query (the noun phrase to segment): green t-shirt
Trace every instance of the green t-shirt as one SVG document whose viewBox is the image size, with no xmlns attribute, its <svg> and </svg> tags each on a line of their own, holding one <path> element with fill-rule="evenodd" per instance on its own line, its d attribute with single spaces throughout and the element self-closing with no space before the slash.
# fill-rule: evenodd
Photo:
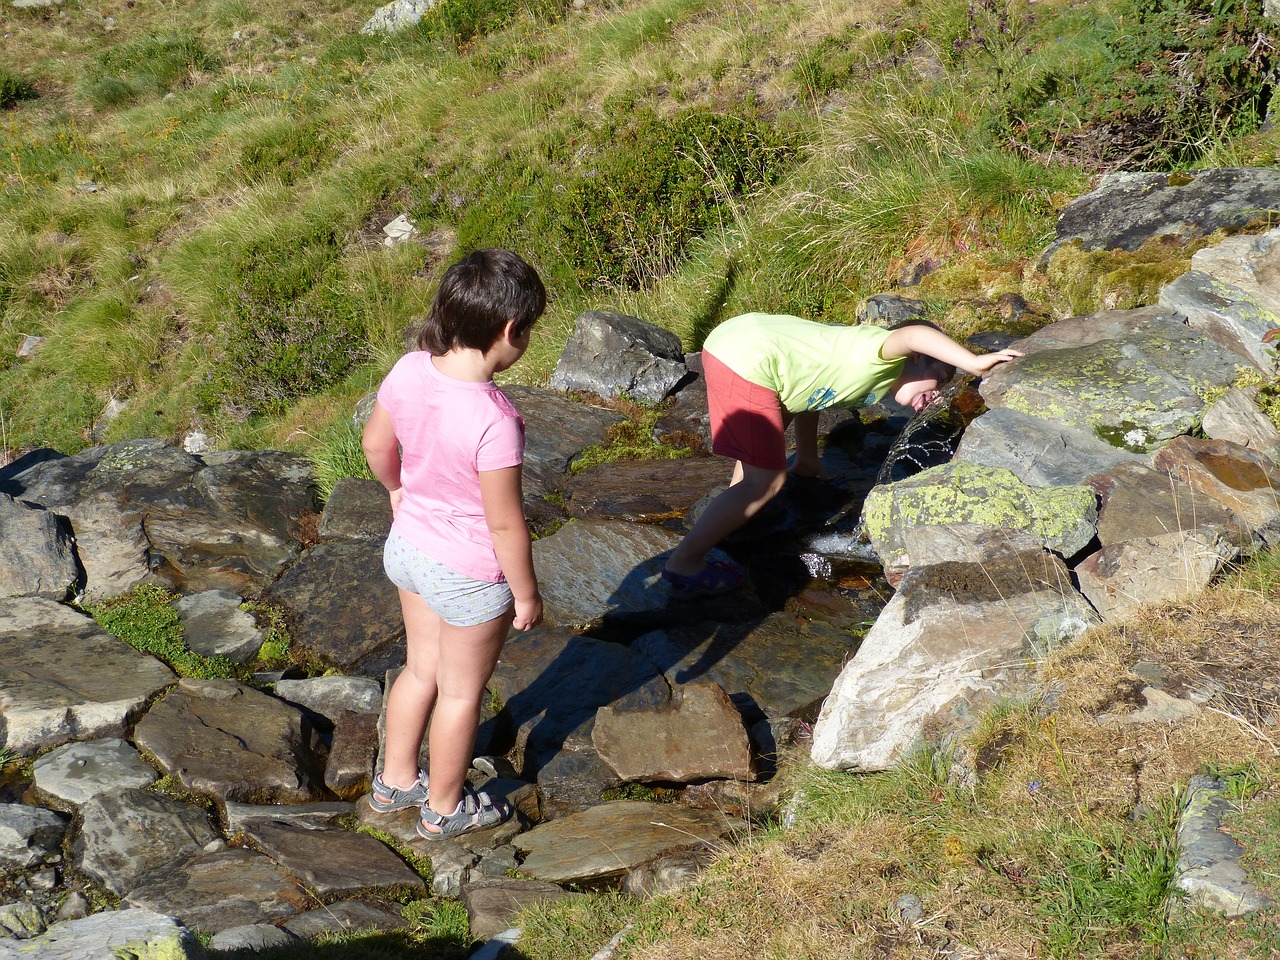
<svg viewBox="0 0 1280 960">
<path fill-rule="evenodd" d="M 905 359 L 883 360 L 879 350 L 892 331 L 877 327 L 822 324 L 787 315 L 752 313 L 729 319 L 714 329 L 704 342 L 704 349 L 746 380 L 777 392 L 785 410 L 792 413 L 818 410 L 837 405 L 869 405 L 880 401 L 903 370 Z"/>
</svg>

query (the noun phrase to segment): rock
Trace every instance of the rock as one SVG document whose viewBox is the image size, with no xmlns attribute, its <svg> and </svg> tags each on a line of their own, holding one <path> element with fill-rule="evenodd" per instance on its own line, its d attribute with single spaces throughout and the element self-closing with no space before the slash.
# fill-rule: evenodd
<svg viewBox="0 0 1280 960">
<path fill-rule="evenodd" d="M 184 679 L 138 723 L 134 739 L 139 748 L 154 756 L 164 772 L 177 777 L 185 789 L 227 800 L 250 802 L 303 803 L 319 799 L 323 792 L 318 759 L 312 751 L 310 725 L 298 710 L 235 681 Z"/>
<path fill-rule="evenodd" d="M 556 390 L 589 392 L 607 398 L 623 395 L 648 403 L 656 403 L 667 397 L 687 374 L 680 338 L 669 331 L 636 318 L 608 311 L 590 311 L 579 316 L 550 381 L 550 387 Z"/>
<path fill-rule="evenodd" d="M 1017 361 L 997 367 L 983 380 L 980 393 L 990 408 L 1007 407 L 1063 425 L 1089 431 L 1114 446 L 1138 453 L 1150 452 L 1175 437 L 1197 427 L 1206 405 L 1201 392 L 1204 383 L 1231 383 L 1239 357 L 1210 339 L 1188 328 L 1173 315 L 1149 311 L 1116 311 L 1077 322 L 1065 321 L 1043 336 L 1035 335 L 1019 343 L 1027 354 Z M 1131 324 L 1126 332 L 1108 337 L 1118 322 Z"/>
<path fill-rule="evenodd" d="M 1059 217 L 1055 240 L 1040 258 L 1043 265 L 1062 244 L 1078 240 L 1084 250 L 1115 249 L 1135 250 L 1151 239 L 1168 236 L 1184 238 L 1207 235 L 1219 229 L 1238 230 L 1259 217 L 1261 211 L 1274 209 L 1280 200 L 1280 171 L 1268 168 L 1215 168 L 1190 175 L 1163 173 L 1117 173 L 1105 175 L 1097 188 L 1069 204 Z"/>
<path fill-rule="evenodd" d="M 379 746 L 378 715 L 344 711 L 336 718 L 332 742 L 324 774 L 325 785 L 338 796 L 353 800 L 370 790 Z"/>
<path fill-rule="evenodd" d="M 929 307 L 925 301 L 891 294 L 876 294 L 865 299 L 857 306 L 856 317 L 858 323 L 889 329 L 906 322 L 914 320 L 928 319 Z"/>
<path fill-rule="evenodd" d="M 1148 458 L 1108 443 L 1090 431 L 1063 425 L 1043 418 L 1008 408 L 996 408 L 975 419 L 966 430 L 955 456 L 956 461 L 984 467 L 1009 470 L 1026 485 L 1033 487 L 1049 487 L 1079 484 L 1091 476 L 1123 462 L 1146 462 Z"/>
<path fill-rule="evenodd" d="M 72 890 L 67 896 L 57 910 L 56 917 L 58 921 L 79 919 L 87 916 L 91 913 L 92 905 L 86 896 L 80 890 Z"/>
<path fill-rule="evenodd" d="M 274 686 L 275 695 L 289 703 L 306 709 L 334 723 L 343 712 L 377 715 L 382 710 L 383 696 L 382 684 L 371 678 L 333 675 L 291 680 L 285 679 L 278 681 Z"/>
<path fill-rule="evenodd" d="M 462 887 L 462 901 L 467 913 L 471 935 L 475 939 L 487 940 L 510 928 L 521 912 L 528 907 L 536 904 L 561 901 L 581 896 L 564 890 L 555 884 L 543 881 L 514 878 L 477 880 Z"/>
<path fill-rule="evenodd" d="M 608 463 L 587 468 L 567 482 L 567 509 L 570 516 L 579 519 L 619 520 L 637 523 L 659 523 L 684 517 L 692 506 L 716 487 L 725 483 L 732 468 L 727 460 L 717 457 L 695 457 L 677 460 L 658 460 Z"/>
<path fill-rule="evenodd" d="M 92 619 L 65 606 L 40 598 L 0 599 L 0 648 L 7 652 L 0 660 L 0 724 L 4 747 L 22 755 L 79 738 L 120 736 L 146 702 L 176 678 L 166 666 L 105 633 Z"/>
<path fill-rule="evenodd" d="M 203 809 L 167 796 L 133 788 L 111 793 L 101 794 L 85 803 L 81 811 L 82 825 L 73 847 L 76 868 L 118 896 L 126 894 L 138 879 L 153 868 L 169 866 L 199 853 L 209 844 L 222 838 Z"/>
<path fill-rule="evenodd" d="M 0 596 L 13 597 L 33 596 L 58 601 L 66 600 L 76 587 L 78 577 L 73 547 L 68 534 L 49 511 L 16 500 L 0 493 Z"/>
<path fill-rule="evenodd" d="M 243 848 L 229 848 L 201 854 L 171 867 L 157 869 L 145 874 L 123 899 L 124 905 L 165 911 L 190 928 L 211 933 L 238 926 L 260 923 L 278 924 L 315 903 L 285 868 L 273 864 L 265 855 Z"/>
<path fill-rule="evenodd" d="M 314 653 L 321 661 L 344 671 L 374 677 L 403 662 L 404 626 L 396 588 L 382 571 L 382 543 L 355 540 L 320 544 L 308 551 L 269 590 L 266 598 L 282 607 L 295 625 L 294 642 Z"/>
<path fill-rule="evenodd" d="M 631 870 L 665 855 L 715 845 L 746 825 L 712 811 L 699 811 L 678 805 L 633 801 L 619 801 L 598 806 L 539 826 L 515 839 L 516 849 L 524 855 L 520 871 L 535 879 L 566 884 L 596 884 L 623 879 Z"/>
<path fill-rule="evenodd" d="M 418 230 L 405 214 L 401 214 L 384 225 L 382 229 L 385 236 L 383 243 L 384 246 L 390 247 L 410 239 L 419 234 Z"/>
<path fill-rule="evenodd" d="M 60 746 L 39 758 L 33 766 L 33 782 L 38 792 L 64 806 L 75 809 L 99 794 L 133 788 L 146 787 L 158 778 L 157 772 L 141 758 L 137 750 L 125 740 L 110 738 Z"/>
<path fill-rule="evenodd" d="M 1222 540 L 1241 552 L 1251 553 L 1257 543 L 1245 526 L 1225 507 L 1197 494 L 1188 484 L 1164 471 L 1136 464 L 1121 464 L 1089 479 L 1089 486 L 1097 492 L 1100 500 L 1098 540 L 1104 546 L 1147 537 L 1159 537 L 1172 533 L 1199 533 L 1209 542 Z"/>
<path fill-rule="evenodd" d="M 342 540 L 369 540 L 381 547 L 389 534 L 393 518 L 387 491 L 378 481 L 358 478 L 342 478 L 336 482 L 322 512 L 318 532 L 321 541 Z"/>
<path fill-rule="evenodd" d="M 336 830 L 311 829 L 294 823 L 260 819 L 246 821 L 243 830 L 257 849 L 265 853 L 299 879 L 313 895 L 323 900 L 339 898 L 376 889 L 396 893 L 425 893 L 425 885 L 420 877 L 383 843 L 365 834 Z"/>
<path fill-rule="evenodd" d="M 705 621 L 653 631 L 633 640 L 632 649 L 648 658 L 664 674 L 673 687 L 696 682 L 714 682 L 726 691 L 749 723 L 766 718 L 793 717 L 812 722 L 836 677 L 859 642 L 837 623 L 807 619 L 787 613 L 773 613 L 759 620 L 735 625 Z"/>
<path fill-rule="evenodd" d="M 355 803 L 347 802 L 322 802 L 306 804 L 246 804 L 231 802 L 225 804 L 224 809 L 228 836 L 234 837 L 245 832 L 254 821 L 265 821 L 295 825 L 310 830 L 342 829 L 342 821 L 356 813 Z"/>
<path fill-rule="evenodd" d="M 268 924 L 250 924 L 221 930 L 209 940 L 209 949 L 214 952 L 247 951 L 259 951 L 288 945 L 299 938 L 283 928 Z"/>
<path fill-rule="evenodd" d="M 1280 431 L 1272 421 L 1259 410 L 1257 406 L 1244 391 L 1233 387 L 1215 401 L 1206 409 L 1202 422 L 1202 430 L 1207 438 L 1233 442 L 1263 455 L 1274 461 L 1280 458 Z"/>
<path fill-rule="evenodd" d="M 709 779 L 750 779 L 752 775 L 749 741 L 740 714 L 723 689 L 716 683 L 700 682 L 676 686 L 668 703 L 659 706 L 622 709 L 607 705 L 598 709 L 591 740 L 600 757 L 624 781 L 652 781 L 684 783 Z"/>
<path fill-rule="evenodd" d="M 695 454 L 711 453 L 710 422 L 705 380 L 703 375 L 702 354 L 698 352 L 684 356 L 689 373 L 689 378 L 668 402 L 671 406 L 655 425 L 654 433 L 655 438 L 674 445 L 691 447 Z"/>
<path fill-rule="evenodd" d="M 39 353 L 43 346 L 45 341 L 44 337 L 32 335 L 24 335 L 24 336 L 15 355 L 18 359 L 30 359 Z"/>
<path fill-rule="evenodd" d="M 864 527 L 892 582 L 906 568 L 929 558 L 912 556 L 907 549 L 906 531 L 922 526 L 975 525 L 995 529 L 1024 531 L 1037 538 L 1045 547 L 1065 557 L 1074 557 L 1094 539 L 1098 517 L 1095 491 L 1084 485 L 1029 487 L 1008 470 L 957 462 L 933 468 L 906 480 L 872 489 L 864 504 Z"/>
<path fill-rule="evenodd" d="M 1268 375 L 1274 368 L 1274 349 L 1262 339 L 1267 332 L 1280 325 L 1280 236 L 1280 229 L 1258 236 L 1235 236 L 1192 255 L 1190 270 L 1164 288 L 1159 297 L 1160 305 L 1184 315 L 1193 329 L 1203 332 Z"/>
<path fill-rule="evenodd" d="M 515 737 L 511 757 L 521 777 L 537 781 L 546 796 L 567 809 L 599 802 L 600 790 L 617 784 L 617 778 L 596 754 L 589 737 L 599 707 L 656 706 L 667 702 L 671 691 L 655 665 L 640 652 L 619 644 L 583 637 L 558 629 L 541 629 L 512 637 L 506 644 L 488 687 L 501 706 L 497 719 L 486 725 L 506 730 Z"/>
<path fill-rule="evenodd" d="M 1230 442 L 1179 437 L 1158 453 L 1152 462 L 1155 468 L 1185 482 L 1199 495 L 1225 507 L 1255 536 L 1270 545 L 1280 539 L 1280 505 L 1276 492 L 1280 487 L 1280 469 L 1266 456 Z"/>
<path fill-rule="evenodd" d="M 0 804 L 0 876 L 9 876 L 42 864 L 57 861 L 61 856 L 60 848 L 67 825 L 67 818 L 50 810 L 19 804 Z"/>
<path fill-rule="evenodd" d="M 212 440 L 205 431 L 197 429 L 191 431 L 184 435 L 182 442 L 182 449 L 189 454 L 198 455 L 212 452 L 214 448 Z"/>
<path fill-rule="evenodd" d="M 258 593 L 298 556 L 302 520 L 316 512 L 316 495 L 309 464 L 304 459 L 273 451 L 249 451 L 209 454 L 199 458 L 159 440 L 136 440 L 86 450 L 71 457 L 40 463 L 0 483 L 0 491 L 39 505 L 69 519 L 86 576 L 86 595 L 91 601 L 115 596 L 142 582 L 158 579 L 182 593 L 223 588 L 244 596 Z"/>
<path fill-rule="evenodd" d="M 576 402 L 550 390 L 512 385 L 503 387 L 504 392 L 518 409 L 526 423 L 523 478 L 526 509 L 562 489 L 571 464 L 586 447 L 604 443 L 608 428 L 625 420 L 619 414 L 583 403 Z"/>
<path fill-rule="evenodd" d="M 38 957 L 42 960 L 119 960 L 124 951 L 138 960 L 200 960 L 206 955 L 197 938 L 172 917 L 149 910 L 126 910 L 101 912 L 92 916 L 55 923 L 41 936 L 13 945 L 0 941 L 0 960 Z"/>
<path fill-rule="evenodd" d="M 651 526 L 608 521 L 570 521 L 552 535 L 535 541 L 532 551 L 548 619 L 555 625 L 584 627 L 604 621 L 619 622 L 657 621 L 671 602 L 670 590 L 660 576 L 665 557 L 680 539 L 668 531 Z M 741 588 L 733 593 L 698 601 L 700 615 L 737 621 L 760 611 L 748 590 Z M 728 559 L 718 549 L 709 555 L 713 559 Z"/>
<path fill-rule="evenodd" d="M 1148 686 L 1140 690 L 1146 704 L 1140 709 L 1130 713 L 1108 713 L 1098 716 L 1098 722 L 1125 725 L 1156 723 L 1163 724 L 1176 724 L 1190 719 L 1201 713 L 1201 708 L 1192 701 L 1173 696 L 1159 689 Z"/>
<path fill-rule="evenodd" d="M 917 895 L 907 894 L 899 898 L 894 905 L 894 912 L 906 923 L 915 924 L 920 922 L 924 916 L 924 904 Z"/>
<path fill-rule="evenodd" d="M 300 914 L 287 921 L 282 927 L 300 938 L 313 939 L 325 934 L 349 933 L 359 931 L 377 931 L 388 932 L 405 928 L 409 924 L 398 915 L 361 901 L 350 900 L 338 902 Z"/>
<path fill-rule="evenodd" d="M 1192 902 L 1229 917 L 1241 916 L 1273 905 L 1273 901 L 1264 894 L 1248 879 L 1241 862 L 1244 851 L 1234 839 L 1221 828 L 1222 820 L 1233 812 L 1232 804 L 1224 795 L 1225 785 L 1220 781 L 1197 774 L 1188 783 L 1186 803 L 1178 829 L 1179 855 L 1177 885 L 1188 894 Z"/>
<path fill-rule="evenodd" d="M 712 852 L 709 848 L 703 847 L 665 855 L 633 869 L 623 880 L 621 891 L 625 894 L 642 897 L 655 897 L 675 893 L 691 884 L 712 860 Z"/>
<path fill-rule="evenodd" d="M 964 728 L 984 707 L 1016 696 L 1032 685 L 1035 660 L 1076 638 L 1097 620 L 1095 613 L 1071 585 L 1070 573 L 1062 562 L 1029 537 L 992 530 L 975 546 L 980 560 L 948 561 L 908 569 L 898 590 L 835 683 L 813 730 L 812 759 L 822 767 L 871 772 L 888 768 L 920 739 L 927 723 L 935 735 Z"/>
<path fill-rule="evenodd" d="M 435 8 L 435 0 L 392 0 L 394 1 L 379 8 L 361 28 L 360 32 L 367 35 L 381 32 L 394 33 L 419 23 L 429 11 Z"/>
<path fill-rule="evenodd" d="M 241 608 L 242 599 L 236 594 L 221 590 L 211 590 L 188 595 L 174 601 L 173 606 L 181 618 L 184 637 L 188 648 L 204 657 L 223 656 L 236 663 L 246 663 L 254 659 L 266 638 L 268 632 L 258 627 L 253 615 Z"/>
<path fill-rule="evenodd" d="M 1153 537 L 1141 537 L 1110 544 L 1081 561 L 1075 568 L 1080 589 L 1104 621 L 1123 619 L 1144 604 L 1159 603 L 1200 593 L 1226 564 L 1237 557 L 1240 551 L 1222 537 L 1196 531 L 1177 531 Z"/>
</svg>

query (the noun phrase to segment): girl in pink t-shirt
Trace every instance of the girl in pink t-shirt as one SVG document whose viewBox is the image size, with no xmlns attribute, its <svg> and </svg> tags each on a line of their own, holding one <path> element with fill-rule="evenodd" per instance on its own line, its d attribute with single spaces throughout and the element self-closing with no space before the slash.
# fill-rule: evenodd
<svg viewBox="0 0 1280 960">
<path fill-rule="evenodd" d="M 542 620 L 542 608 L 523 511 L 521 481 L 525 423 L 491 377 L 513 365 L 527 349 L 531 328 L 545 307 L 545 289 L 535 270 L 509 251 L 489 248 L 472 254 L 447 270 L 418 341 L 419 350 L 403 357 L 383 382 L 362 442 L 371 470 L 389 492 L 394 521 L 384 552 L 385 571 L 399 590 L 407 637 L 406 664 L 387 697 L 385 763 L 374 782 L 369 804 L 380 813 L 420 806 L 419 835 L 432 840 L 500 824 L 511 814 L 507 804 L 466 783 L 482 699 L 510 627 L 528 631 Z M 418 768 L 418 754 L 430 721 L 430 777 Z"/>
</svg>

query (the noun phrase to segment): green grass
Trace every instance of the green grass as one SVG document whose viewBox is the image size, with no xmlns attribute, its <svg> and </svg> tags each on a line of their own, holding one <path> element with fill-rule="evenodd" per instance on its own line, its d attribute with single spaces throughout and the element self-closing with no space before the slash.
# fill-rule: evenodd
<svg viewBox="0 0 1280 960">
<path fill-rule="evenodd" d="M 236 667 L 224 656 L 204 657 L 188 649 L 184 641 L 180 617 L 171 605 L 178 595 L 157 586 L 144 584 L 124 595 L 89 607 L 88 611 L 104 630 L 138 650 L 157 657 L 180 676 L 204 679 L 229 679 L 236 675 Z"/>
</svg>

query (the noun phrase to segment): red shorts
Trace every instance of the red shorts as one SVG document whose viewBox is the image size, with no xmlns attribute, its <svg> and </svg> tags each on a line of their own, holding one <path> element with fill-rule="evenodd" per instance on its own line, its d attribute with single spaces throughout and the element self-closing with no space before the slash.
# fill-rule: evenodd
<svg viewBox="0 0 1280 960">
<path fill-rule="evenodd" d="M 763 469 L 785 470 L 787 466 L 783 411 L 778 395 L 769 389 L 744 379 L 704 350 L 702 360 L 707 386 L 713 452 Z"/>
</svg>

